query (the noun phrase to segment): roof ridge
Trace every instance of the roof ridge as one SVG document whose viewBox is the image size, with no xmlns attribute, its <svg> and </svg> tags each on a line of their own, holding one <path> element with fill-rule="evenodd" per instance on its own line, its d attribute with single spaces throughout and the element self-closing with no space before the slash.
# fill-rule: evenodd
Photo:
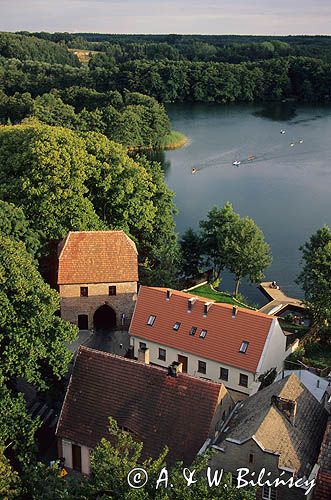
<svg viewBox="0 0 331 500">
<path fill-rule="evenodd" d="M 144 363 L 135 359 L 126 358 L 126 357 L 109 352 L 98 350 L 82 345 L 78 348 L 77 357 L 81 351 L 84 351 L 97 354 L 98 355 L 102 355 L 105 357 L 118 359 L 122 361 L 127 362 L 138 365 L 138 366 L 142 366 L 147 369 L 151 369 L 156 370 L 160 372 L 165 373 L 168 367 L 162 367 L 157 365 Z M 187 373 L 182 373 L 177 373 L 181 378 L 193 380 L 197 383 L 203 384 L 207 384 L 219 387 L 220 391 L 223 386 L 223 383 L 219 383 L 193 376 Z"/>
<path fill-rule="evenodd" d="M 194 294 L 190 294 L 189 292 L 185 292 L 171 288 L 168 289 L 179 297 L 184 298 L 186 296 L 189 298 L 196 298 L 200 302 L 207 303 L 207 302 L 218 307 L 227 309 L 231 309 L 235 307 L 242 312 L 254 316 L 269 319 L 271 323 L 275 318 L 257 310 L 248 309 L 244 307 L 237 305 L 233 304 L 233 305 L 226 303 L 221 302 L 217 302 L 214 300 Z M 163 293 L 168 288 L 163 287 L 158 287 L 152 286 L 142 285 L 141 288 L 150 289 Z"/>
</svg>

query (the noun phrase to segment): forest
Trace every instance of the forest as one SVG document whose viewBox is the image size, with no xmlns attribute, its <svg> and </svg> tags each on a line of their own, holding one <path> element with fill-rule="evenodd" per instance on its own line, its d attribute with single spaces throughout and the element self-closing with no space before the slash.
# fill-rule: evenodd
<svg viewBox="0 0 331 500">
<path fill-rule="evenodd" d="M 0 36 L 0 89 L 8 95 L 29 92 L 34 97 L 58 89 L 62 90 L 74 86 L 82 86 L 102 92 L 117 91 L 122 93 L 126 91 L 146 94 L 162 103 L 190 101 L 227 103 L 236 102 L 254 102 L 293 99 L 303 102 L 331 102 L 331 37 L 286 37 L 275 39 L 256 37 L 203 37 L 172 35 L 166 37 L 114 35 L 104 36 L 36 33 L 33 37 L 29 34 L 1 34 Z M 94 51 L 88 64 L 82 64 L 68 48 L 84 48 Z M 45 49 L 47 45 L 53 57 L 52 63 L 45 56 Z M 37 43 L 34 51 L 29 48 L 35 39 Z M 62 57 L 63 50 L 67 52 L 68 61 Z"/>
</svg>

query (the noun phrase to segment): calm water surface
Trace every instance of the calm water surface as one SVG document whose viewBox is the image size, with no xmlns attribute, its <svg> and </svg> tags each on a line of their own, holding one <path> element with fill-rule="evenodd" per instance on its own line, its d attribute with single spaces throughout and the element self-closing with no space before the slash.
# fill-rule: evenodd
<svg viewBox="0 0 331 500">
<path fill-rule="evenodd" d="M 290 103 L 271 104 L 266 107 L 253 105 L 225 105 L 179 104 L 169 106 L 168 111 L 174 128 L 183 132 L 189 137 L 190 142 L 185 148 L 160 154 L 158 159 L 163 163 L 168 184 L 176 193 L 175 200 L 179 213 L 176 219 L 178 232 L 182 233 L 190 226 L 197 229 L 198 223 L 214 205 L 222 206 L 228 200 L 239 214 L 253 218 L 263 231 L 272 251 L 273 263 L 266 273 L 267 279 L 276 279 L 287 293 L 299 296 L 301 292 L 295 281 L 300 263 L 299 246 L 304 243 L 311 234 L 324 224 L 331 224 L 331 106 L 296 106 Z M 243 283 L 241 291 L 252 301 L 261 303 L 265 300 L 256 288 Z M 226 275 L 223 279 L 221 289 L 233 290 L 232 276 Z M 238 168 L 231 164 L 236 160 L 242 161 Z M 251 154 L 256 158 L 252 161 L 246 160 Z M 201 169 L 192 176 L 192 168 Z M 285 128 L 285 135 L 279 132 Z"/>
</svg>

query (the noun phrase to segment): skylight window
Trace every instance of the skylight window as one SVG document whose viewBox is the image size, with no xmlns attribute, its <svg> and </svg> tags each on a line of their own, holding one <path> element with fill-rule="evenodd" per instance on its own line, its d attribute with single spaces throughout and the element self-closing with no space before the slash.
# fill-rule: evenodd
<svg viewBox="0 0 331 500">
<path fill-rule="evenodd" d="M 189 333 L 190 336 L 195 336 L 196 330 L 197 332 L 197 327 L 193 326 L 192 327 Z"/>
<path fill-rule="evenodd" d="M 180 322 L 176 322 L 173 327 L 174 332 L 175 331 L 178 331 L 180 327 L 181 323 Z"/>
<path fill-rule="evenodd" d="M 243 341 L 240 348 L 239 352 L 242 353 L 246 353 L 247 349 L 249 345 L 249 342 L 247 341 Z"/>
<path fill-rule="evenodd" d="M 147 324 L 149 326 L 153 326 L 154 322 L 155 322 L 156 316 L 154 315 L 150 315 L 148 319 Z"/>
<path fill-rule="evenodd" d="M 207 334 L 207 330 L 203 329 L 202 329 L 200 333 L 199 337 L 203 339 L 205 338 Z"/>
</svg>

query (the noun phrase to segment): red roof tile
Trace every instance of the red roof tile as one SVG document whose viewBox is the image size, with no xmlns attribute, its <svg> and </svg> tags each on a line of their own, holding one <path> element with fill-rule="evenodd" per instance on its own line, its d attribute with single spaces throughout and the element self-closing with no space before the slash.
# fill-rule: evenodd
<svg viewBox="0 0 331 500">
<path fill-rule="evenodd" d="M 138 259 L 136 247 L 133 241 L 122 231 L 89 231 L 85 232 L 69 232 L 67 236 L 59 245 L 58 270 L 57 284 L 77 284 L 92 283 L 133 282 L 138 280 Z"/>
<path fill-rule="evenodd" d="M 109 437 L 108 428 L 108 417 L 112 416 L 118 422 L 119 426 L 130 430 L 136 438 L 144 443 L 143 454 L 145 459 L 150 456 L 156 458 L 167 444 L 170 449 L 167 462 L 182 460 L 187 464 L 191 463 L 208 436 L 212 419 L 217 407 L 222 386 L 183 374 L 173 377 L 168 376 L 165 369 L 80 346 L 58 424 L 57 436 L 89 447 L 94 448 L 102 437 Z"/>
<path fill-rule="evenodd" d="M 258 312 L 238 307 L 236 317 L 232 317 L 232 305 L 220 303 L 214 303 L 209 307 L 207 317 L 204 317 L 204 304 L 209 301 L 204 298 L 182 292 L 172 290 L 170 300 L 166 301 L 166 289 L 141 286 L 130 328 L 130 335 L 212 360 L 228 365 L 255 372 L 258 366 L 268 334 L 274 318 Z M 239 352 L 243 340 L 250 342 L 245 355 Z M 193 305 L 191 314 L 187 312 L 188 301 L 191 297 L 197 299 Z M 147 325 L 147 321 L 150 315 L 155 315 L 156 319 L 152 327 Z M 197 331 L 194 337 L 188 334 L 192 326 L 197 326 Z M 207 335 L 203 340 L 199 335 L 202 329 L 207 329 Z M 173 326 L 176 321 L 181 323 L 178 331 L 173 331 Z"/>
</svg>

